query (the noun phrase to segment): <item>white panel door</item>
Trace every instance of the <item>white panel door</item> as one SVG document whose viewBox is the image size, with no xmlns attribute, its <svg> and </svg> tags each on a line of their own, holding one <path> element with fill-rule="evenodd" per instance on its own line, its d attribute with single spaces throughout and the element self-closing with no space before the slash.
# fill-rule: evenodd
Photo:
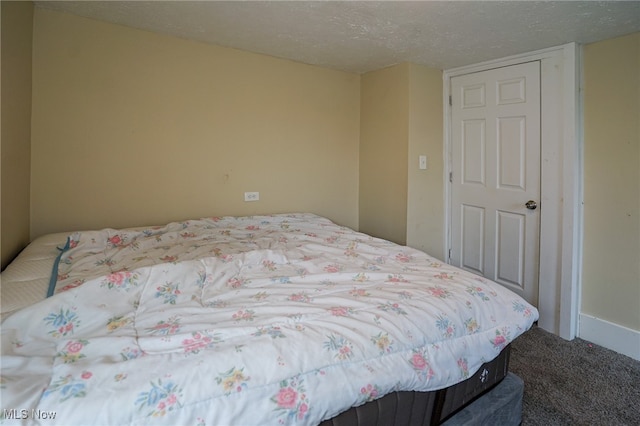
<svg viewBox="0 0 640 426">
<path fill-rule="evenodd" d="M 450 263 L 491 279 L 514 291 L 536 306 L 538 301 L 538 288 L 540 197 L 540 62 L 536 61 L 451 78 L 451 140 L 451 240 Z"/>
</svg>

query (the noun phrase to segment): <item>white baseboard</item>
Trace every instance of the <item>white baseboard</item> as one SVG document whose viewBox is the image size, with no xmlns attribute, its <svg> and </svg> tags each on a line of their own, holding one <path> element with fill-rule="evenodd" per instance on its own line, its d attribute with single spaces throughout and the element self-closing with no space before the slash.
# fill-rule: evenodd
<svg viewBox="0 0 640 426">
<path fill-rule="evenodd" d="M 599 318 L 584 314 L 580 314 L 579 335 L 580 338 L 620 353 L 640 361 L 640 331 L 631 329 Z"/>
</svg>

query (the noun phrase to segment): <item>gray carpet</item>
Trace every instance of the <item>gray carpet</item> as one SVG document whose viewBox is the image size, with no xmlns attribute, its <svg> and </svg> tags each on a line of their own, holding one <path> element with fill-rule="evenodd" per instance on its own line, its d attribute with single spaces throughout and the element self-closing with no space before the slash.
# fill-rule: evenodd
<svg viewBox="0 0 640 426">
<path fill-rule="evenodd" d="M 628 357 L 581 339 L 566 341 L 535 326 L 513 342 L 510 363 L 510 370 L 522 378 L 525 384 L 523 406 L 523 426 L 586 425 L 640 425 L 640 362 Z"/>
</svg>

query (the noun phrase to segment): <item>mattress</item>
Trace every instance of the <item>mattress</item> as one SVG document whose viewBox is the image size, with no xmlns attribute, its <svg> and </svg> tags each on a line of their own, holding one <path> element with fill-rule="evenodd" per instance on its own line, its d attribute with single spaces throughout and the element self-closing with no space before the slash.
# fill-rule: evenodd
<svg viewBox="0 0 640 426">
<path fill-rule="evenodd" d="M 65 245 L 69 233 L 56 233 L 43 236 L 36 239 L 23 250 L 12 263 L 7 266 L 0 276 L 1 282 L 0 314 L 3 319 L 10 314 L 20 309 L 45 299 L 55 260 L 60 253 L 60 249 Z"/>
<path fill-rule="evenodd" d="M 379 426 L 394 425 L 398 426 L 461 425 L 500 424 L 501 426 L 516 425 L 520 423 L 522 392 L 520 379 L 508 372 L 510 346 L 506 347 L 495 359 L 482 365 L 480 369 L 471 377 L 462 382 L 444 389 L 428 392 L 411 392 L 403 391 L 390 393 L 377 400 L 348 410 L 331 419 L 322 422 L 320 426 Z M 485 396 L 489 403 L 478 403 L 476 407 L 469 407 L 469 404 Z M 493 390 L 510 374 L 510 383 L 499 389 Z M 482 418 L 488 420 L 485 424 L 477 420 Z M 503 421 L 496 422 L 502 415 Z M 466 412 L 460 412 L 466 407 Z"/>
<path fill-rule="evenodd" d="M 537 320 L 537 311 L 518 296 L 492 282 L 440 262 L 419 251 L 352 231 L 315 215 L 299 214 L 232 218 L 207 218 L 136 230 L 101 230 L 48 237 L 23 252 L 3 274 L 3 314 L 14 312 L 2 321 L 2 398 L 7 404 L 40 412 L 54 411 L 67 424 L 84 424 L 99 421 L 120 424 L 172 424 L 197 422 L 208 424 L 316 424 L 355 406 L 388 401 L 382 398 L 397 391 L 419 391 L 419 399 L 429 407 L 428 392 L 437 391 L 430 416 L 438 423 L 504 377 L 507 368 L 497 368 L 508 356 L 508 344 Z M 30 297 L 10 298 L 24 283 L 37 290 Z M 57 265 L 50 288 L 49 277 L 57 253 Z M 39 271 L 22 278 L 18 272 L 32 269 Z M 42 301 L 43 292 L 53 296 Z"/>
</svg>

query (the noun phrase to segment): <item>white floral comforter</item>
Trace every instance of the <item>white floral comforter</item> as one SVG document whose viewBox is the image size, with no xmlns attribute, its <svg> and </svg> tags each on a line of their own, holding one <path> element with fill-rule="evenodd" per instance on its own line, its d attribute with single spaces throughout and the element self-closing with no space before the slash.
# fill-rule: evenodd
<svg viewBox="0 0 640 426">
<path fill-rule="evenodd" d="M 313 424 L 395 390 L 435 390 L 460 382 L 490 360 L 537 319 L 536 309 L 503 287 L 440 262 L 419 251 L 357 233 L 313 214 L 201 219 L 138 231 L 107 230 L 74 234 L 60 261 L 55 295 L 6 319 L 2 326 L 2 414 L 4 423 L 20 422 L 73 425 L 104 424 L 232 425 Z"/>
</svg>

